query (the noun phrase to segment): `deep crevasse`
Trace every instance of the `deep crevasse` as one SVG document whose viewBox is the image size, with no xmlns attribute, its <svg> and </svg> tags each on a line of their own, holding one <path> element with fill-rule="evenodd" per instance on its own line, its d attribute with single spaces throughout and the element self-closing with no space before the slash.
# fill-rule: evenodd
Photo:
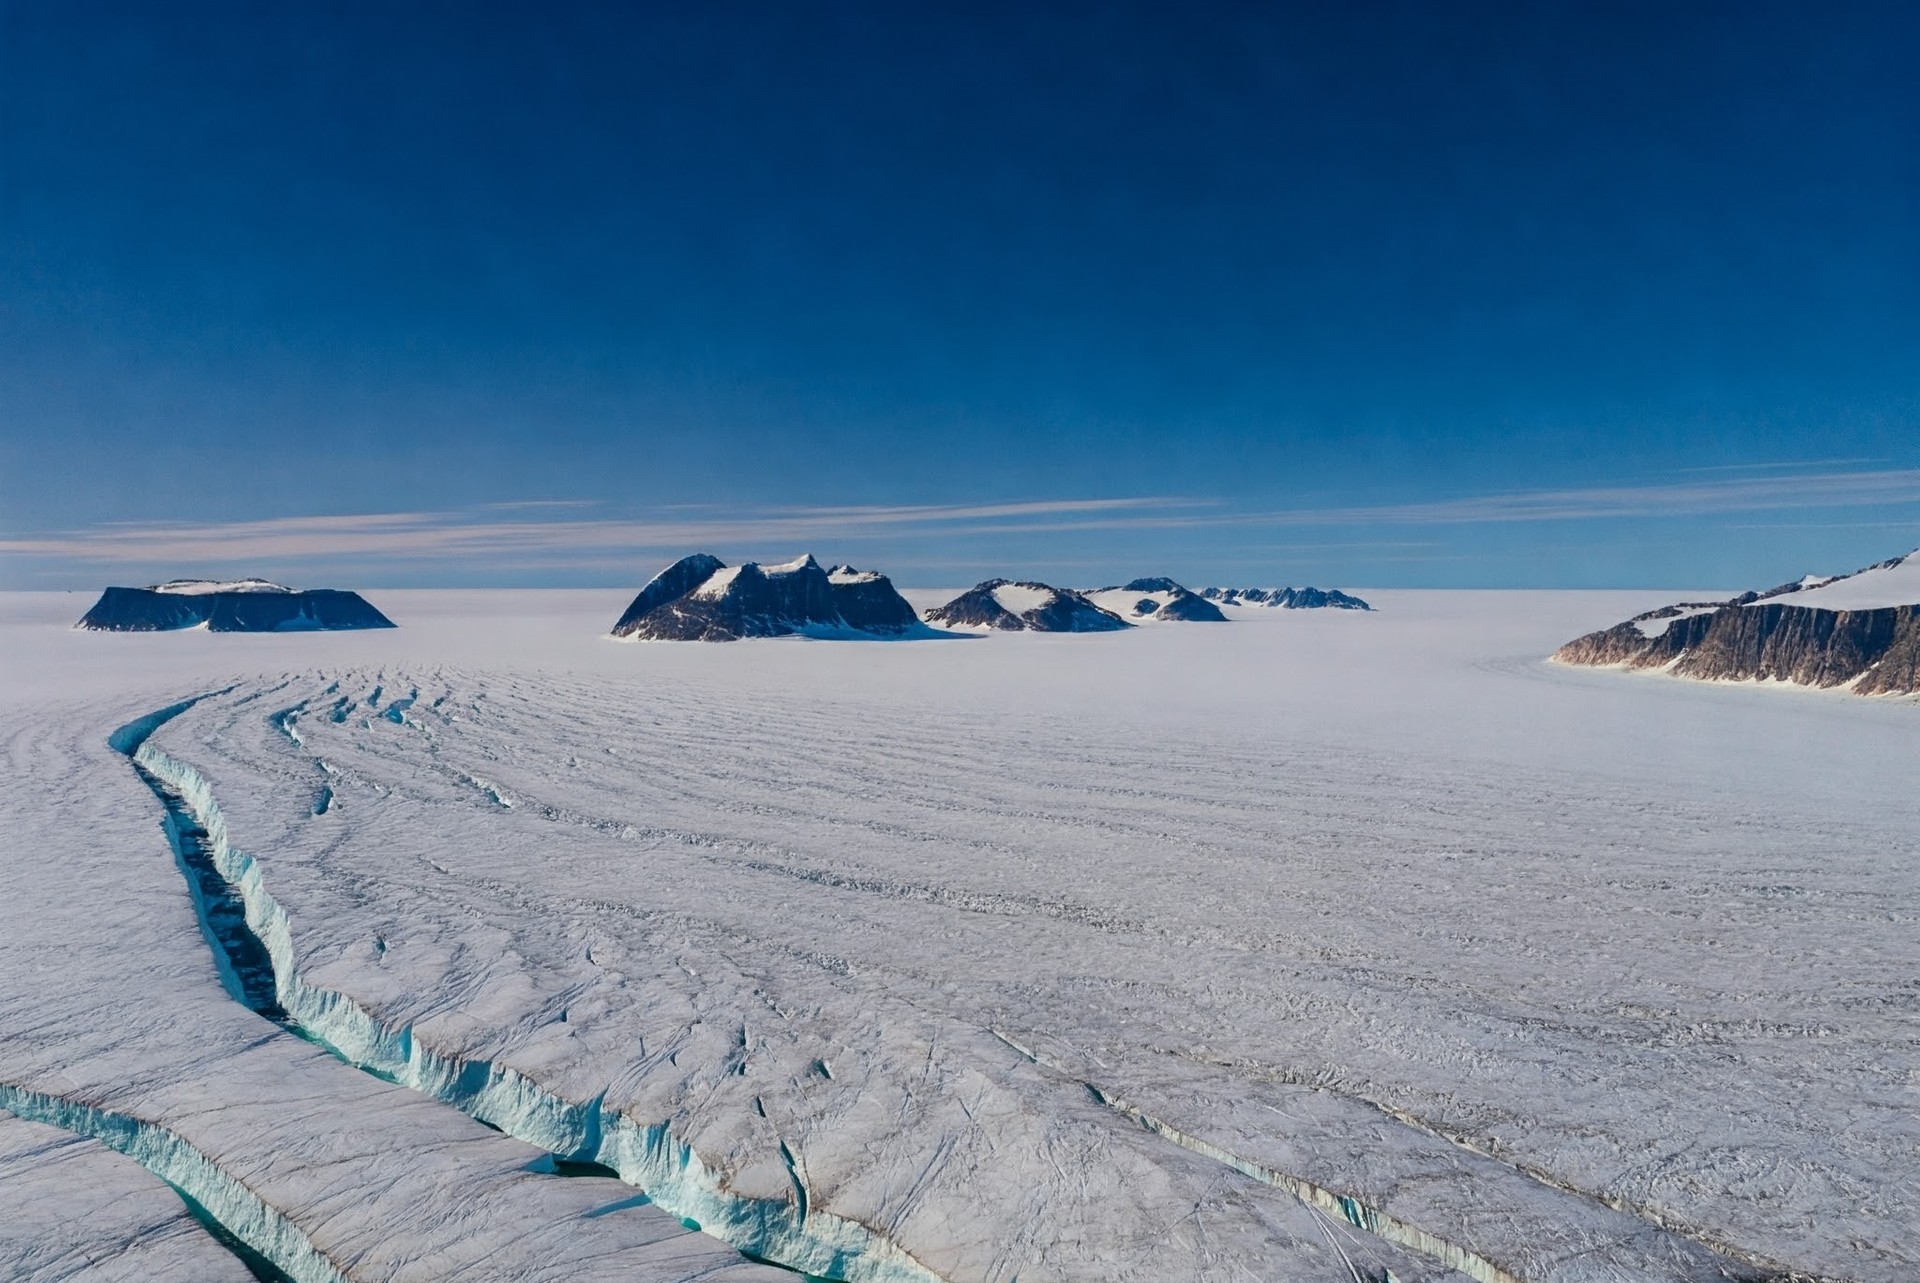
<svg viewBox="0 0 1920 1283">
<path fill-rule="evenodd" d="M 458 1061 L 422 1044 L 407 1026 L 389 1027 L 343 994 L 304 983 L 295 964 L 289 917 L 266 889 L 258 860 L 231 845 L 223 813 L 202 773 L 152 744 L 150 735 L 191 701 L 134 721 L 113 736 L 113 745 L 171 791 L 203 830 L 215 869 L 242 897 L 248 927 L 268 950 L 278 1001 L 296 1025 L 351 1064 L 441 1101 L 563 1159 L 600 1163 L 645 1192 L 658 1206 L 745 1252 L 811 1274 L 828 1275 L 855 1283 L 941 1283 L 940 1277 L 866 1225 L 813 1208 L 803 1216 L 795 1204 L 739 1197 L 726 1192 L 722 1179 L 663 1124 L 641 1124 L 596 1100 L 583 1103 L 564 1100 L 511 1068 L 486 1061 Z"/>
</svg>

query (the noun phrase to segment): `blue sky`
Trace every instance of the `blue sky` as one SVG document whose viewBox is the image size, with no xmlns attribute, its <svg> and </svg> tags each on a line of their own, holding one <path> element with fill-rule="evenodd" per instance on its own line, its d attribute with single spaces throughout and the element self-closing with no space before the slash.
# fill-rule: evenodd
<svg viewBox="0 0 1920 1283">
<path fill-rule="evenodd" d="M 82 6 L 0 5 L 0 587 L 83 587 L 196 573 L 259 573 L 309 585 L 633 584 L 686 550 L 775 559 L 803 549 L 935 585 L 1012 572 L 1088 584 L 1159 572 L 1201 582 L 1512 586 L 1742 586 L 1858 566 L 1920 543 L 1920 9 L 1889 5 L 633 6 Z"/>
</svg>

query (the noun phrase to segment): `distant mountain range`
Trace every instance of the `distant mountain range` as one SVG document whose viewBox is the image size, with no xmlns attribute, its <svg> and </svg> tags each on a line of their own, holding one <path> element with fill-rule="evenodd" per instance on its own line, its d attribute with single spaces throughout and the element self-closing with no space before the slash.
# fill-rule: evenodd
<svg viewBox="0 0 1920 1283">
<path fill-rule="evenodd" d="M 1860 694 L 1920 693 L 1920 550 L 1843 576 L 1811 577 L 1723 601 L 1677 603 L 1648 612 L 1563 645 L 1552 658 L 1566 664 L 1666 670 L 1680 676 L 1709 680 L 1774 680 L 1819 687 L 1847 687 Z"/>
<path fill-rule="evenodd" d="M 1205 587 L 1198 591 L 1201 597 L 1221 605 L 1274 607 L 1290 609 L 1329 608 L 1367 611 L 1372 609 L 1364 600 L 1337 590 L 1323 590 L 1311 587 L 1249 588 Z"/>
<path fill-rule="evenodd" d="M 612 629 L 614 636 L 646 640 L 722 641 L 787 635 L 897 637 L 937 635 L 935 629 L 975 632 L 1012 631 L 1083 633 L 1119 631 L 1144 622 L 1226 622 L 1220 606 L 1167 577 L 1138 578 L 1120 586 L 1082 592 L 1034 581 L 989 579 L 919 617 L 882 574 L 841 565 L 826 571 L 811 555 L 770 567 L 751 562 L 734 568 L 711 554 L 692 554 L 665 568 L 642 589 Z M 1366 609 L 1359 599 L 1313 589 L 1208 589 L 1221 602 L 1301 607 L 1330 605 Z"/>
<path fill-rule="evenodd" d="M 613 636 L 641 640 L 733 641 L 745 638 L 796 635 L 902 637 L 925 631 L 914 611 L 884 575 L 841 565 L 827 571 L 809 554 L 784 564 L 764 566 L 752 562 L 733 568 L 710 554 L 694 554 L 669 565 L 644 587 L 613 627 Z"/>
<path fill-rule="evenodd" d="M 791 635 L 900 638 L 939 635 L 931 625 L 963 631 L 1109 632 L 1148 622 L 1226 622 L 1220 605 L 1368 608 L 1367 604 L 1344 593 L 1314 589 L 1208 588 L 1196 593 L 1166 576 L 1138 578 L 1116 587 L 1079 591 L 1032 581 L 988 580 L 920 617 L 883 574 L 842 565 L 824 569 L 810 554 L 782 564 L 730 566 L 712 554 L 696 553 L 670 564 L 645 585 L 612 628 L 613 636 L 641 640 L 723 641 Z M 142 588 L 109 587 L 76 626 L 100 631 L 160 631 L 199 628 L 221 632 L 248 632 L 388 628 L 395 625 L 357 593 L 330 589 L 297 590 L 262 579 L 214 580 L 182 579 Z"/>
<path fill-rule="evenodd" d="M 172 631 L 200 628 L 213 632 L 278 632 L 393 628 L 395 624 L 355 592 L 327 589 L 296 590 L 266 580 L 248 579 L 232 581 L 176 580 L 145 588 L 109 587 L 75 627 L 98 631 Z"/>
</svg>

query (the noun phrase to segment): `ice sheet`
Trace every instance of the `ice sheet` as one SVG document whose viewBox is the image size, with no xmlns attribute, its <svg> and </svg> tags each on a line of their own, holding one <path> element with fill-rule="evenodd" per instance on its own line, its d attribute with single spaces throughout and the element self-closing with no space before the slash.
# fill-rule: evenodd
<svg viewBox="0 0 1920 1283">
<path fill-rule="evenodd" d="M 0 689 L 17 753 L 4 794 L 10 826 L 87 857 L 36 882 L 20 947 L 0 955 L 10 1028 L 41 1028 L 45 1062 L 102 1043 L 94 1093 L 132 1074 L 157 1120 L 183 1126 L 241 1092 L 256 1124 L 294 1084 L 350 1134 L 420 1109 L 421 1127 L 473 1127 L 422 1092 L 330 1078 L 277 1050 L 246 1074 L 225 1073 L 228 1022 L 261 1024 L 222 995 L 188 917 L 163 938 L 93 923 L 102 902 L 180 913 L 179 880 L 136 785 L 98 744 L 113 720 L 231 685 L 161 728 L 154 742 L 200 774 L 286 921 L 293 971 L 424 1047 L 513 1073 L 556 1098 L 663 1125 L 740 1198 L 872 1226 L 943 1279 L 1349 1278 L 1445 1279 L 1448 1262 L 1531 1280 L 1716 1279 L 1753 1261 L 1832 1278 L 1894 1280 L 1915 1270 L 1912 946 L 1920 808 L 1909 784 L 1915 704 L 1634 682 L 1539 662 L 1560 638 L 1672 599 L 1670 594 L 1377 594 L 1382 613 L 1258 612 L 1231 626 L 904 648 L 817 642 L 628 648 L 598 638 L 626 594 L 384 594 L 400 631 L 301 638 L 73 634 L 60 600 L 8 599 Z M 48 995 L 35 960 L 78 937 L 86 965 Z M 431 1207 L 473 1179 L 463 1162 L 408 1186 Z M 305 1216 L 318 1195 L 266 1163 L 279 1204 Z M 0 1082 L 51 1073 L 9 1042 Z M 355 1072 L 281 1034 L 247 1054 L 291 1043 L 331 1074 Z M 241 1132 L 199 1124 L 205 1147 L 237 1151 Z M 178 1034 L 180 993 L 206 1005 Z M 355 1233 L 401 1212 L 374 1201 Z"/>
</svg>

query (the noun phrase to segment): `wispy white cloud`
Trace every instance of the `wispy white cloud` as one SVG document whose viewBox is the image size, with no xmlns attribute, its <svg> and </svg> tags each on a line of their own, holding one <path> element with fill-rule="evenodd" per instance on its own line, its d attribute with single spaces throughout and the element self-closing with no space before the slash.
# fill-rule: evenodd
<svg viewBox="0 0 1920 1283">
<path fill-rule="evenodd" d="M 1840 468 L 1854 468 L 1887 462 L 1885 458 L 1857 457 L 1709 465 L 1680 468 L 1676 470 L 1682 474 L 1726 474 L 1741 473 L 1756 474 L 1770 472 L 1807 472 L 1813 470 L 1830 470 Z"/>
<path fill-rule="evenodd" d="M 1166 496 L 960 505 L 845 506 L 789 510 L 730 517 L 675 516 L 661 519 L 501 519 L 489 510 L 288 517 L 253 521 L 115 523 L 50 535 L 0 539 L 0 554 L 131 564 L 163 562 L 217 565 L 325 558 L 373 557 L 412 560 L 453 560 L 498 557 L 578 557 L 712 546 L 784 548 L 814 540 L 853 541 L 918 532 L 966 535 L 1014 531 L 1106 528 L 1165 520 L 1166 511 L 1200 503 Z"/>
<path fill-rule="evenodd" d="M 108 523 L 81 530 L 0 538 L 0 556 L 104 564 L 224 567 L 325 559 L 424 562 L 555 562 L 718 548 L 783 554 L 808 546 L 834 552 L 842 545 L 925 537 L 958 540 L 995 535 L 1238 529 L 1247 533 L 1296 529 L 1428 527 L 1920 506 L 1920 469 L 1853 469 L 1710 476 L 1653 484 L 1516 491 L 1417 503 L 1261 510 L 1234 509 L 1215 501 L 1167 496 L 1049 500 L 970 504 L 831 506 L 737 514 L 702 505 L 677 505 L 640 519 L 568 515 L 589 501 L 538 501 L 466 510 L 285 517 L 254 521 Z"/>
<path fill-rule="evenodd" d="M 1920 504 L 1920 469 L 1826 472 L 1741 477 L 1646 485 L 1558 489 L 1497 493 L 1424 503 L 1289 510 L 1266 513 L 1258 520 L 1271 525 L 1454 525 L 1640 517 L 1697 516 L 1722 513 Z"/>
</svg>

